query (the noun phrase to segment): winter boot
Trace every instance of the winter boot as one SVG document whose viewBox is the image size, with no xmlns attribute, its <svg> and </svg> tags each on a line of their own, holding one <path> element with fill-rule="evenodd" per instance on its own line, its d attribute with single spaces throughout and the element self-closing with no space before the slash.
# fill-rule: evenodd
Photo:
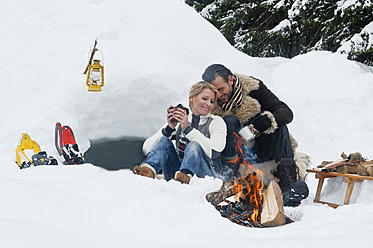
<svg viewBox="0 0 373 248">
<path fill-rule="evenodd" d="M 283 205 L 286 206 L 290 206 L 295 207 L 300 205 L 302 200 L 307 198 L 309 194 L 309 190 L 307 184 L 303 181 L 298 180 L 292 183 L 285 187 L 284 188 L 282 192 L 283 200 Z"/>
<path fill-rule="evenodd" d="M 284 206 L 299 206 L 302 200 L 307 198 L 309 194 L 309 190 L 307 184 L 303 181 L 300 180 L 299 175 L 299 169 L 294 160 L 289 158 L 282 158 L 277 165 L 277 169 L 276 176 L 280 179 L 279 185 L 282 191 L 283 203 Z"/>
<path fill-rule="evenodd" d="M 155 178 L 155 174 L 154 169 L 150 166 L 146 164 L 141 164 L 143 165 L 136 165 L 133 170 L 133 173 L 139 175 L 152 178 Z M 150 167 L 152 168 L 149 168 Z"/>
<path fill-rule="evenodd" d="M 183 184 L 189 184 L 190 181 L 192 176 L 188 174 L 186 174 L 180 171 L 179 171 L 177 172 L 176 172 L 174 180 L 178 181 Z"/>
</svg>

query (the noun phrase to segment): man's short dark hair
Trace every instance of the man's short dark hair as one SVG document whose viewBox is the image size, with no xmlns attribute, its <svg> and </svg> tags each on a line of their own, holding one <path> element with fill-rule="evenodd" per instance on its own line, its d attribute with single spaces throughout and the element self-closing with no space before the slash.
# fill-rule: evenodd
<svg viewBox="0 0 373 248">
<path fill-rule="evenodd" d="M 223 65 L 219 64 L 213 64 L 207 67 L 202 75 L 202 79 L 206 82 L 210 83 L 215 80 L 217 76 L 221 76 L 222 77 L 224 81 L 228 83 L 228 77 L 234 74 L 227 68 Z"/>
</svg>

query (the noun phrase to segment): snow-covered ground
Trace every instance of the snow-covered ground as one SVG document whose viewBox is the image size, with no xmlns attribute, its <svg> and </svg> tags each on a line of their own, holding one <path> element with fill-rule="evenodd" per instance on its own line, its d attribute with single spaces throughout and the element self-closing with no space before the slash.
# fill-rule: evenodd
<svg viewBox="0 0 373 248">
<path fill-rule="evenodd" d="M 0 131 L 0 247 L 226 247 L 249 246 L 272 247 L 366 247 L 372 243 L 373 201 L 373 181 L 356 184 L 350 205 L 334 209 L 312 202 L 317 186 L 313 175 L 307 176 L 311 194 L 298 208 L 285 208 L 286 213 L 296 222 L 282 227 L 262 229 L 239 226 L 222 217 L 205 199 L 205 194 L 219 188 L 222 181 L 211 178 L 193 178 L 190 185 L 151 179 L 133 175 L 129 170 L 107 171 L 91 164 L 76 166 L 52 166 L 36 167 L 20 170 L 14 162 L 14 151 L 22 132 L 26 132 L 50 155 L 57 157 L 54 141 L 54 126 L 57 121 L 71 126 L 83 151 L 89 149 L 89 140 L 105 138 L 119 138 L 127 135 L 149 137 L 165 122 L 165 108 L 180 102 L 186 105 L 189 87 L 200 79 L 204 68 L 213 63 L 222 63 L 236 72 L 252 75 L 263 80 L 269 88 L 293 109 L 296 118 L 288 127 L 299 143 L 299 150 L 311 156 L 314 167 L 324 160 L 336 160 L 343 151 L 347 154 L 358 151 L 369 158 L 373 158 L 372 100 L 373 86 L 373 69 L 348 60 L 341 55 L 324 52 L 313 52 L 290 59 L 279 58 L 263 59 L 249 57 L 231 47 L 219 32 L 192 9 L 179 0 L 121 0 L 10 1 L 2 0 L 0 9 L 1 83 L 0 100 L 2 125 Z M 101 93 L 88 93 L 83 72 L 88 60 L 88 52 L 96 38 L 104 56 L 105 84 Z M 346 185 L 338 179 L 328 181 L 322 199 L 343 204 Z"/>
</svg>

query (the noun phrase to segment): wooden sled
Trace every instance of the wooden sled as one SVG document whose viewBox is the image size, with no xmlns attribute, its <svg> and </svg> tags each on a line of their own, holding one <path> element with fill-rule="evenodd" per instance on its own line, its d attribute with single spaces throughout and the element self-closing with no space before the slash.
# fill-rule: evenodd
<svg viewBox="0 0 373 248">
<path fill-rule="evenodd" d="M 320 201 L 320 197 L 325 177 L 326 178 L 331 178 L 339 176 L 340 177 L 344 177 L 344 182 L 348 184 L 345 197 L 344 204 L 344 205 L 348 205 L 349 204 L 351 195 L 353 191 L 355 181 L 356 182 L 362 182 L 365 180 L 373 180 L 373 176 L 363 176 L 356 174 L 344 174 L 336 172 L 324 172 L 316 170 L 311 169 L 307 169 L 307 172 L 315 173 L 315 178 L 319 180 L 318 183 L 317 189 L 314 201 L 316 203 L 322 203 L 334 208 L 341 206 L 341 205 L 324 201 Z"/>
</svg>

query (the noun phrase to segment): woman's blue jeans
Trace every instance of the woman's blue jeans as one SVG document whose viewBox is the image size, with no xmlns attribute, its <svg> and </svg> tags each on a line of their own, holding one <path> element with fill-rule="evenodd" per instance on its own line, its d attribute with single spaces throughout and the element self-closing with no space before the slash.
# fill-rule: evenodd
<svg viewBox="0 0 373 248">
<path fill-rule="evenodd" d="M 198 177 L 202 177 L 209 176 L 218 177 L 211 164 L 209 159 L 206 155 L 201 147 L 197 142 L 193 141 L 187 145 L 184 153 L 184 157 L 182 161 L 179 158 L 175 148 L 171 140 L 163 136 L 149 153 L 144 161 L 146 163 L 150 165 L 154 168 L 157 174 L 162 168 L 164 176 L 167 181 L 173 178 L 176 172 L 185 169 L 189 170 L 193 173 Z"/>
</svg>

